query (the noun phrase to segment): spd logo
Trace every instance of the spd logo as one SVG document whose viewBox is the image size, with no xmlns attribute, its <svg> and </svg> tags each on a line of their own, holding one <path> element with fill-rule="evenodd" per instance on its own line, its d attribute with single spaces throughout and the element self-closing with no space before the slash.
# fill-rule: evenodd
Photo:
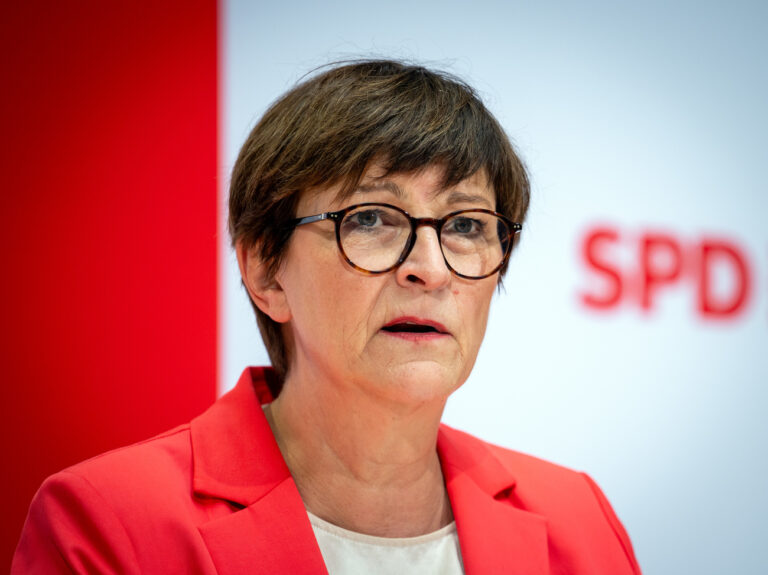
<svg viewBox="0 0 768 575">
<path fill-rule="evenodd" d="M 695 238 L 683 238 L 671 233 L 648 230 L 633 233 L 623 232 L 613 225 L 591 227 L 581 238 L 581 258 L 587 272 L 586 287 L 580 290 L 579 299 L 586 308 L 596 310 L 610 310 L 622 305 L 636 306 L 645 312 L 653 310 L 666 293 L 675 290 L 687 290 L 696 313 L 707 319 L 732 319 L 741 315 L 749 308 L 755 292 L 755 272 L 747 249 L 731 238 L 706 235 Z"/>
</svg>

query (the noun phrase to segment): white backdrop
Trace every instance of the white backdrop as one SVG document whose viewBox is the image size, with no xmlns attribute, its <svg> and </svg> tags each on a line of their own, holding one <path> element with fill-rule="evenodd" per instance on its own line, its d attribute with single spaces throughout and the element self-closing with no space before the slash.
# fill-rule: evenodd
<svg viewBox="0 0 768 575">
<path fill-rule="evenodd" d="M 603 487 L 629 532 L 642 567 L 647 574 L 768 573 L 768 499 L 766 477 L 768 350 L 768 204 L 763 183 L 768 157 L 768 64 L 768 4 L 757 2 L 454 2 L 325 2 L 259 3 L 231 0 L 222 17 L 223 181 L 249 129 L 273 100 L 313 67 L 350 56 L 408 57 L 459 74 L 475 86 L 516 143 L 532 174 L 533 200 L 520 247 L 513 257 L 503 293 L 495 299 L 485 343 L 470 381 L 450 400 L 444 421 L 482 438 L 589 472 Z M 231 388 L 244 366 L 267 361 L 223 228 L 225 199 L 222 190 L 221 289 L 220 390 Z M 616 235 L 598 236 L 585 259 L 585 238 L 602 228 Z M 583 303 L 585 296 L 608 303 L 600 310 Z M 735 307 L 731 314 L 700 311 L 701 299 L 715 311 Z M 711 245 L 711 257 L 702 264 L 702 245 Z"/>
</svg>

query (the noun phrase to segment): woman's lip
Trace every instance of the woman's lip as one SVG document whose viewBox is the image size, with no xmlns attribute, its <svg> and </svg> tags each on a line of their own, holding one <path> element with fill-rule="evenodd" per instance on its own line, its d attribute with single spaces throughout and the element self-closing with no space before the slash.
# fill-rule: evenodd
<svg viewBox="0 0 768 575">
<path fill-rule="evenodd" d="M 421 333 L 423 332 L 393 332 L 382 330 L 382 333 L 388 336 L 397 338 L 408 341 L 415 342 L 441 341 L 449 335 L 445 333 L 431 332 Z"/>
<path fill-rule="evenodd" d="M 421 318 L 413 316 L 401 316 L 390 321 L 381 327 L 384 328 L 390 327 L 399 324 L 407 324 L 405 323 L 416 325 L 426 326 L 434 328 L 439 333 L 431 335 L 440 335 L 449 333 L 445 326 L 438 322 L 428 319 Z M 395 333 L 399 334 L 404 333 L 415 333 L 413 332 L 388 332 L 391 333 Z M 423 333 L 420 333 L 417 335 L 426 335 Z"/>
</svg>

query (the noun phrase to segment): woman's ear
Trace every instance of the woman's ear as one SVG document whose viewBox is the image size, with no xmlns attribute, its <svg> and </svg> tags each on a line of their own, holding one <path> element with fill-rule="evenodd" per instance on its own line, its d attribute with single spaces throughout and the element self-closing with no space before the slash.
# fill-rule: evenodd
<svg viewBox="0 0 768 575">
<path fill-rule="evenodd" d="M 261 259 L 257 244 L 247 247 L 241 239 L 236 244 L 235 248 L 242 280 L 248 292 L 251 299 L 258 308 L 276 322 L 285 323 L 291 319 L 291 314 L 285 293 L 276 278 L 268 274 L 267 266 Z"/>
</svg>

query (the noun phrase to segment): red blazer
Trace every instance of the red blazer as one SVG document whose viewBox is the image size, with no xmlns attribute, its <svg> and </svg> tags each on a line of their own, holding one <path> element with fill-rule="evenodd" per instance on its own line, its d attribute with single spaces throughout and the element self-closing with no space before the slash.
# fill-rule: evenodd
<svg viewBox="0 0 768 575">
<path fill-rule="evenodd" d="M 11 573 L 232 574 L 318 574 L 327 572 L 301 499 L 259 405 L 271 401 L 263 368 L 248 368 L 236 387 L 192 422 L 147 441 L 99 456 L 49 477 L 35 496 L 12 565 Z M 561 574 L 616 575 L 640 573 L 629 539 L 602 492 L 588 476 L 484 442 L 441 425 L 437 446 L 457 529 L 466 574 Z"/>
</svg>

